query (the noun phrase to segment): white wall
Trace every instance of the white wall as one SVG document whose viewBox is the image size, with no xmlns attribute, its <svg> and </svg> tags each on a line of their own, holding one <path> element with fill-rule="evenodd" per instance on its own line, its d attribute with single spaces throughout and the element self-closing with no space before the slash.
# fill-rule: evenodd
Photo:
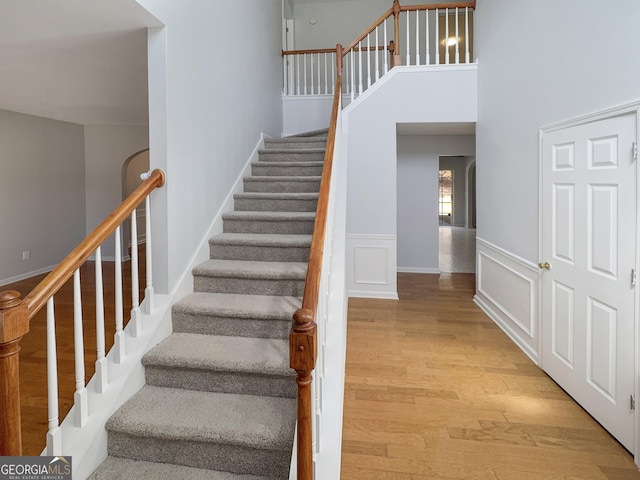
<svg viewBox="0 0 640 480">
<path fill-rule="evenodd" d="M 280 0 L 243 0 L 231 2 L 206 2 L 195 0 L 138 0 L 167 27 L 150 31 L 148 50 L 149 59 L 150 131 L 151 166 L 165 168 L 167 175 L 167 186 L 153 196 L 159 210 L 154 217 L 158 251 L 165 252 L 164 257 L 154 258 L 154 284 L 159 292 L 172 291 L 189 268 L 190 260 L 206 233 L 263 132 L 278 137 L 282 127 L 281 80 L 281 40 L 282 6 Z M 162 244 L 163 235 L 167 235 L 167 245 Z"/>
<path fill-rule="evenodd" d="M 93 231 L 122 201 L 122 166 L 129 156 L 143 149 L 148 147 L 148 127 L 144 125 L 110 125 L 106 126 L 84 126 L 85 146 L 85 179 L 86 201 L 86 235 Z M 104 259 L 114 258 L 114 244 L 111 237 L 103 246 L 102 253 Z"/>
<path fill-rule="evenodd" d="M 476 71 L 474 66 L 439 67 L 396 67 L 344 110 L 344 123 L 347 134 L 348 151 L 347 250 L 348 288 L 351 296 L 397 297 L 396 278 L 397 259 L 396 248 L 397 214 L 397 160 L 396 123 L 449 122 L 476 122 Z"/>
<path fill-rule="evenodd" d="M 0 237 L 0 284 L 10 283 L 48 270 L 59 262 L 84 238 L 85 230 L 84 146 L 83 126 L 0 110 L 0 218 L 2 222 Z M 22 261 L 22 252 L 29 250 L 32 258 Z"/>
<path fill-rule="evenodd" d="M 517 1 L 484 0 L 479 2 L 475 17 L 475 47 L 479 58 L 478 77 L 477 173 L 478 205 L 478 236 L 526 259 L 537 263 L 538 249 L 538 129 L 544 125 L 640 98 L 640 63 L 632 60 L 640 43 L 640 3 L 635 0 L 618 0 L 606 7 L 599 2 L 541 0 L 533 2 Z"/>
<path fill-rule="evenodd" d="M 471 135 L 405 136 L 398 135 L 397 140 L 397 271 L 424 273 L 439 273 L 439 232 L 438 209 L 438 170 L 442 165 L 441 155 L 472 155 L 475 150 L 475 137 Z M 447 160 L 456 166 L 456 170 L 462 170 L 461 185 L 461 203 L 465 210 L 464 174 L 465 168 L 464 159 Z"/>
</svg>

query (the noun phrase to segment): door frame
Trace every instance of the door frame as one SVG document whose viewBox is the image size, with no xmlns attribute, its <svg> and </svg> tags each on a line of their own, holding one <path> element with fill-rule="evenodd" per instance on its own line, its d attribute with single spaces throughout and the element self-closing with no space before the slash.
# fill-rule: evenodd
<svg viewBox="0 0 640 480">
<path fill-rule="evenodd" d="M 593 122 L 630 114 L 634 114 L 636 121 L 636 146 L 640 141 L 640 101 L 624 104 L 540 127 L 539 131 L 538 158 L 539 165 L 538 190 L 539 209 L 538 230 L 539 234 L 538 243 L 538 255 L 539 261 L 544 261 L 542 251 L 544 234 L 543 229 L 543 141 L 546 134 L 559 130 L 582 125 Z M 640 325 L 639 318 L 640 296 L 640 285 L 635 288 L 634 295 L 634 363 L 633 367 L 634 383 L 634 394 L 636 401 L 636 407 L 634 411 L 634 446 L 632 452 L 635 464 L 640 466 L 640 417 L 639 413 L 640 407 L 640 385 L 638 379 L 640 356 Z M 538 302 L 538 349 L 539 355 L 538 364 L 543 365 L 542 333 L 543 297 L 541 277 L 543 271 L 539 269 L 537 286 Z M 638 159 L 635 159 L 636 165 L 636 215 L 640 221 L 640 169 L 638 165 Z M 636 261 L 635 268 L 638 273 L 640 262 L 640 222 L 636 220 L 635 245 Z"/>
</svg>

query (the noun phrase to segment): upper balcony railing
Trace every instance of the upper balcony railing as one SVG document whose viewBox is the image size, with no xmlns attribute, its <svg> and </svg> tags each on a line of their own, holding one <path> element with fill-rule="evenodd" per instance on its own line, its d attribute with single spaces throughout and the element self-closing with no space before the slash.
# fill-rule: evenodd
<svg viewBox="0 0 640 480">
<path fill-rule="evenodd" d="M 353 100 L 388 72 L 393 66 L 400 65 L 422 66 L 467 64 L 473 62 L 473 15 L 476 2 L 450 3 L 423 5 L 401 6 L 399 0 L 395 0 L 392 7 L 384 13 L 366 30 L 342 50 L 342 94 L 347 95 Z M 340 61 L 335 49 L 325 49 L 283 51 L 283 95 L 288 96 L 317 95 L 333 95 L 335 87 L 336 66 Z"/>
</svg>

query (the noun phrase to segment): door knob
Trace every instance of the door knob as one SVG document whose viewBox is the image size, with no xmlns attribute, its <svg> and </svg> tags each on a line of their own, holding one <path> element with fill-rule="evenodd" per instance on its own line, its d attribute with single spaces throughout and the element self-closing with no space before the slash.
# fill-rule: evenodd
<svg viewBox="0 0 640 480">
<path fill-rule="evenodd" d="M 540 269 L 549 270 L 551 269 L 551 265 L 547 262 L 542 262 L 537 264 Z"/>
</svg>

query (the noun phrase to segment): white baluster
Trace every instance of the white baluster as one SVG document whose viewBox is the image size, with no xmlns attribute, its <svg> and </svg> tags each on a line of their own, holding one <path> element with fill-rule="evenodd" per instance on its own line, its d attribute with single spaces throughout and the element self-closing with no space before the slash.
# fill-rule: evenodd
<svg viewBox="0 0 640 480">
<path fill-rule="evenodd" d="M 375 81 L 376 81 L 380 78 L 379 71 L 379 57 L 380 53 L 378 49 L 379 45 L 379 25 L 378 25 L 375 30 L 375 49 L 376 47 L 375 54 L 375 71 L 376 69 Z"/>
<path fill-rule="evenodd" d="M 470 42 L 469 35 L 469 17 L 468 13 L 469 9 L 468 7 L 465 7 L 465 61 L 466 63 L 470 63 L 470 53 L 469 46 Z"/>
<path fill-rule="evenodd" d="M 425 64 L 428 65 L 430 64 L 430 42 L 429 21 L 429 15 L 430 11 L 426 9 L 425 14 L 425 25 L 426 47 L 426 60 Z"/>
<path fill-rule="evenodd" d="M 351 83 L 351 98 L 352 102 L 354 100 L 355 88 L 355 63 L 354 58 L 355 52 L 352 50 L 349 55 L 350 55 L 350 59 Z"/>
<path fill-rule="evenodd" d="M 330 93 L 328 91 L 328 69 L 327 58 L 327 54 L 325 51 L 324 56 L 324 93 L 326 94 Z"/>
<path fill-rule="evenodd" d="M 145 217 L 145 238 L 146 272 L 146 284 L 144 300 L 145 312 L 148 315 L 152 314 L 155 309 L 155 299 L 153 283 L 152 243 L 151 226 L 151 215 L 150 198 L 148 195 L 145 200 L 145 208 L 146 212 Z"/>
<path fill-rule="evenodd" d="M 296 95 L 300 95 L 300 55 L 295 55 L 296 71 Z"/>
<path fill-rule="evenodd" d="M 314 68 L 316 64 L 315 60 L 315 56 L 312 52 L 309 56 L 310 72 L 310 94 L 314 96 L 315 90 L 315 68 Z"/>
<path fill-rule="evenodd" d="M 331 58 L 331 86 L 332 84 L 331 94 L 335 94 L 335 85 L 336 73 L 335 71 L 336 67 L 337 53 L 332 53 Z"/>
<path fill-rule="evenodd" d="M 141 319 L 141 314 L 139 306 L 139 291 L 138 268 L 137 226 L 137 220 L 136 209 L 133 209 L 131 216 L 131 287 L 132 301 L 131 320 L 133 323 L 132 336 L 137 337 L 140 335 L 142 330 Z"/>
<path fill-rule="evenodd" d="M 303 55 L 303 70 L 304 78 L 303 76 L 304 91 L 304 95 L 307 95 L 307 57 L 306 53 L 304 54 Z"/>
<path fill-rule="evenodd" d="M 455 12 L 455 33 L 456 37 L 455 50 L 455 63 L 457 64 L 461 63 L 459 61 L 459 24 L 458 26 L 459 18 L 459 11 L 458 7 L 456 7 Z"/>
<path fill-rule="evenodd" d="M 359 42 L 358 47 L 358 93 L 359 95 L 363 93 L 362 72 L 362 42 Z"/>
<path fill-rule="evenodd" d="M 387 39 L 387 20 L 385 19 L 383 26 L 384 48 L 384 73 L 385 75 L 388 71 L 388 67 L 389 51 L 387 50 L 388 46 Z"/>
<path fill-rule="evenodd" d="M 317 73 L 317 94 L 321 94 L 321 87 L 322 83 L 321 82 L 321 70 L 320 53 L 316 53 Z"/>
<path fill-rule="evenodd" d="M 59 427 L 58 396 L 57 357 L 56 344 L 55 322 L 54 303 L 54 297 L 52 296 L 47 302 L 47 368 L 48 390 L 48 432 L 46 438 L 46 447 L 47 455 L 52 456 L 58 456 L 62 454 L 62 446 L 61 431 Z"/>
<path fill-rule="evenodd" d="M 410 11 L 407 11 L 406 14 L 406 44 L 405 42 L 406 48 L 406 65 L 411 65 L 410 54 Z"/>
<path fill-rule="evenodd" d="M 449 43 L 448 45 L 449 37 L 449 10 L 447 7 L 445 10 L 445 64 L 449 64 Z"/>
<path fill-rule="evenodd" d="M 421 63 L 420 56 L 419 31 L 419 10 L 416 10 L 416 65 L 420 65 Z"/>
<path fill-rule="evenodd" d="M 437 7 L 435 10 L 435 41 L 436 45 L 435 54 L 435 63 L 438 64 L 440 63 L 440 51 L 439 53 L 440 48 L 439 27 L 439 15 Z"/>
<path fill-rule="evenodd" d="M 288 95 L 287 80 L 287 56 L 283 54 L 283 93 L 285 96 Z"/>
<path fill-rule="evenodd" d="M 370 34 L 367 34 L 367 88 L 371 88 L 371 55 L 370 38 Z"/>
<path fill-rule="evenodd" d="M 116 363 L 119 364 L 124 360 L 125 354 L 125 338 L 123 330 L 123 303 L 122 280 L 122 266 L 121 237 L 120 226 L 118 226 L 115 231 L 115 319 L 114 350 L 114 358 Z"/>
<path fill-rule="evenodd" d="M 80 271 L 78 268 L 74 273 L 74 347 L 75 369 L 75 385 L 76 389 L 74 395 L 75 419 L 75 426 L 82 427 L 86 424 L 88 417 L 88 407 L 87 392 L 85 384 L 84 342 L 81 292 Z"/>
<path fill-rule="evenodd" d="M 108 376 L 107 365 L 105 355 L 105 338 L 104 315 L 104 302 L 103 287 L 102 268 L 101 247 L 98 247 L 95 252 L 95 275 L 96 297 L 96 343 L 97 359 L 95 363 L 96 389 L 97 393 L 103 393 L 107 387 L 108 381 Z"/>
</svg>

